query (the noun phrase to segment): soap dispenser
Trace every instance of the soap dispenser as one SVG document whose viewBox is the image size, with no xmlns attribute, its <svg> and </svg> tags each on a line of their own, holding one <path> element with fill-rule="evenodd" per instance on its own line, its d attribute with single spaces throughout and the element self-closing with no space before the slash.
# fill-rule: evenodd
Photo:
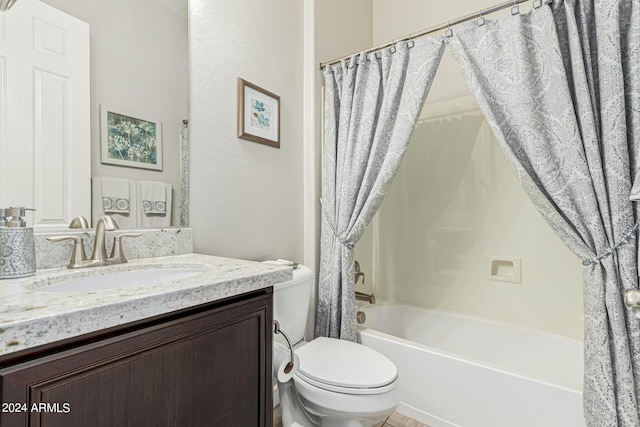
<svg viewBox="0 0 640 427">
<path fill-rule="evenodd" d="M 28 276 L 35 274 L 36 270 L 35 240 L 32 227 L 26 227 L 26 222 L 24 218 L 26 210 L 34 210 L 21 207 L 11 207 L 7 209 L 0 209 L 0 279 L 16 278 Z"/>
</svg>

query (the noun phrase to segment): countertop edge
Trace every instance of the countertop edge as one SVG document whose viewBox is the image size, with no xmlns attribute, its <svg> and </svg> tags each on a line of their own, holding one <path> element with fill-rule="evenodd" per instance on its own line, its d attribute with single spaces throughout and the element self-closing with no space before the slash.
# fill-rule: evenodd
<svg viewBox="0 0 640 427">
<path fill-rule="evenodd" d="M 256 262 L 194 254 L 189 254 L 142 260 L 150 263 L 184 261 L 210 263 L 212 267 L 202 280 L 191 280 L 188 286 L 169 289 L 165 292 L 158 292 L 156 287 L 152 295 L 131 295 L 120 301 L 108 301 L 102 304 L 66 310 L 41 316 L 34 312 L 34 317 L 0 325 L 0 356 L 110 328 L 228 298 L 269 287 L 292 279 L 292 268 L 262 264 Z M 100 292 L 86 294 L 74 292 L 58 296 L 62 298 L 100 296 Z M 216 268 L 229 277 L 216 280 Z"/>
</svg>

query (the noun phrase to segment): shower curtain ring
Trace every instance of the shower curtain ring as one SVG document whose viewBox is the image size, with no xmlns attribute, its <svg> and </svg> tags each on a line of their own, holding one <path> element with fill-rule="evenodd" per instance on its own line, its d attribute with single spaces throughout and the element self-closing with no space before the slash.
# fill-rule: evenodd
<svg viewBox="0 0 640 427">
<path fill-rule="evenodd" d="M 407 47 L 408 49 L 414 47 L 415 44 L 414 39 L 414 34 L 410 34 L 408 38 L 406 39 L 407 43 Z"/>
<path fill-rule="evenodd" d="M 515 5 L 511 8 L 511 15 L 518 15 L 519 13 L 519 7 L 516 3 L 517 0 L 514 0 L 513 4 Z"/>
<path fill-rule="evenodd" d="M 449 38 L 453 36 L 453 32 L 451 28 L 450 27 L 450 21 L 448 21 L 447 24 L 447 29 L 445 33 L 445 36 Z"/>
<path fill-rule="evenodd" d="M 477 25 L 479 26 L 483 26 L 485 24 L 485 20 L 482 14 L 482 8 L 479 12 L 479 19 L 477 21 Z"/>
</svg>

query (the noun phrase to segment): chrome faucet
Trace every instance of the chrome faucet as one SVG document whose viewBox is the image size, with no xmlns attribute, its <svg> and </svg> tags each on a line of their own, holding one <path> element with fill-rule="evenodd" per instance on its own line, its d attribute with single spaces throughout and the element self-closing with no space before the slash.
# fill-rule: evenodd
<svg viewBox="0 0 640 427">
<path fill-rule="evenodd" d="M 73 269 L 116 264 L 127 263 L 122 247 L 122 238 L 127 237 L 139 237 L 142 233 L 124 233 L 114 237 L 114 242 L 112 252 L 108 258 L 106 251 L 106 231 L 113 231 L 119 229 L 114 219 L 109 216 L 105 215 L 98 220 L 95 230 L 94 246 L 91 258 L 87 259 L 84 249 L 83 239 L 81 235 L 56 236 L 47 238 L 48 241 L 57 242 L 67 240 L 74 240 L 74 245 L 70 261 L 66 268 Z"/>
</svg>

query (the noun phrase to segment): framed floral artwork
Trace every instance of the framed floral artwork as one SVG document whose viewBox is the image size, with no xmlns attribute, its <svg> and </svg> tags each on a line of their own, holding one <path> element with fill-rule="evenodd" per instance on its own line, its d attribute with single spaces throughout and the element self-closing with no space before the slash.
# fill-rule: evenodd
<svg viewBox="0 0 640 427">
<path fill-rule="evenodd" d="M 162 130 L 160 121 L 144 118 L 117 110 L 101 104 L 101 163 L 162 171 Z"/>
<path fill-rule="evenodd" d="M 238 77 L 238 137 L 243 139 L 277 148 L 280 148 L 280 97 Z"/>
</svg>

